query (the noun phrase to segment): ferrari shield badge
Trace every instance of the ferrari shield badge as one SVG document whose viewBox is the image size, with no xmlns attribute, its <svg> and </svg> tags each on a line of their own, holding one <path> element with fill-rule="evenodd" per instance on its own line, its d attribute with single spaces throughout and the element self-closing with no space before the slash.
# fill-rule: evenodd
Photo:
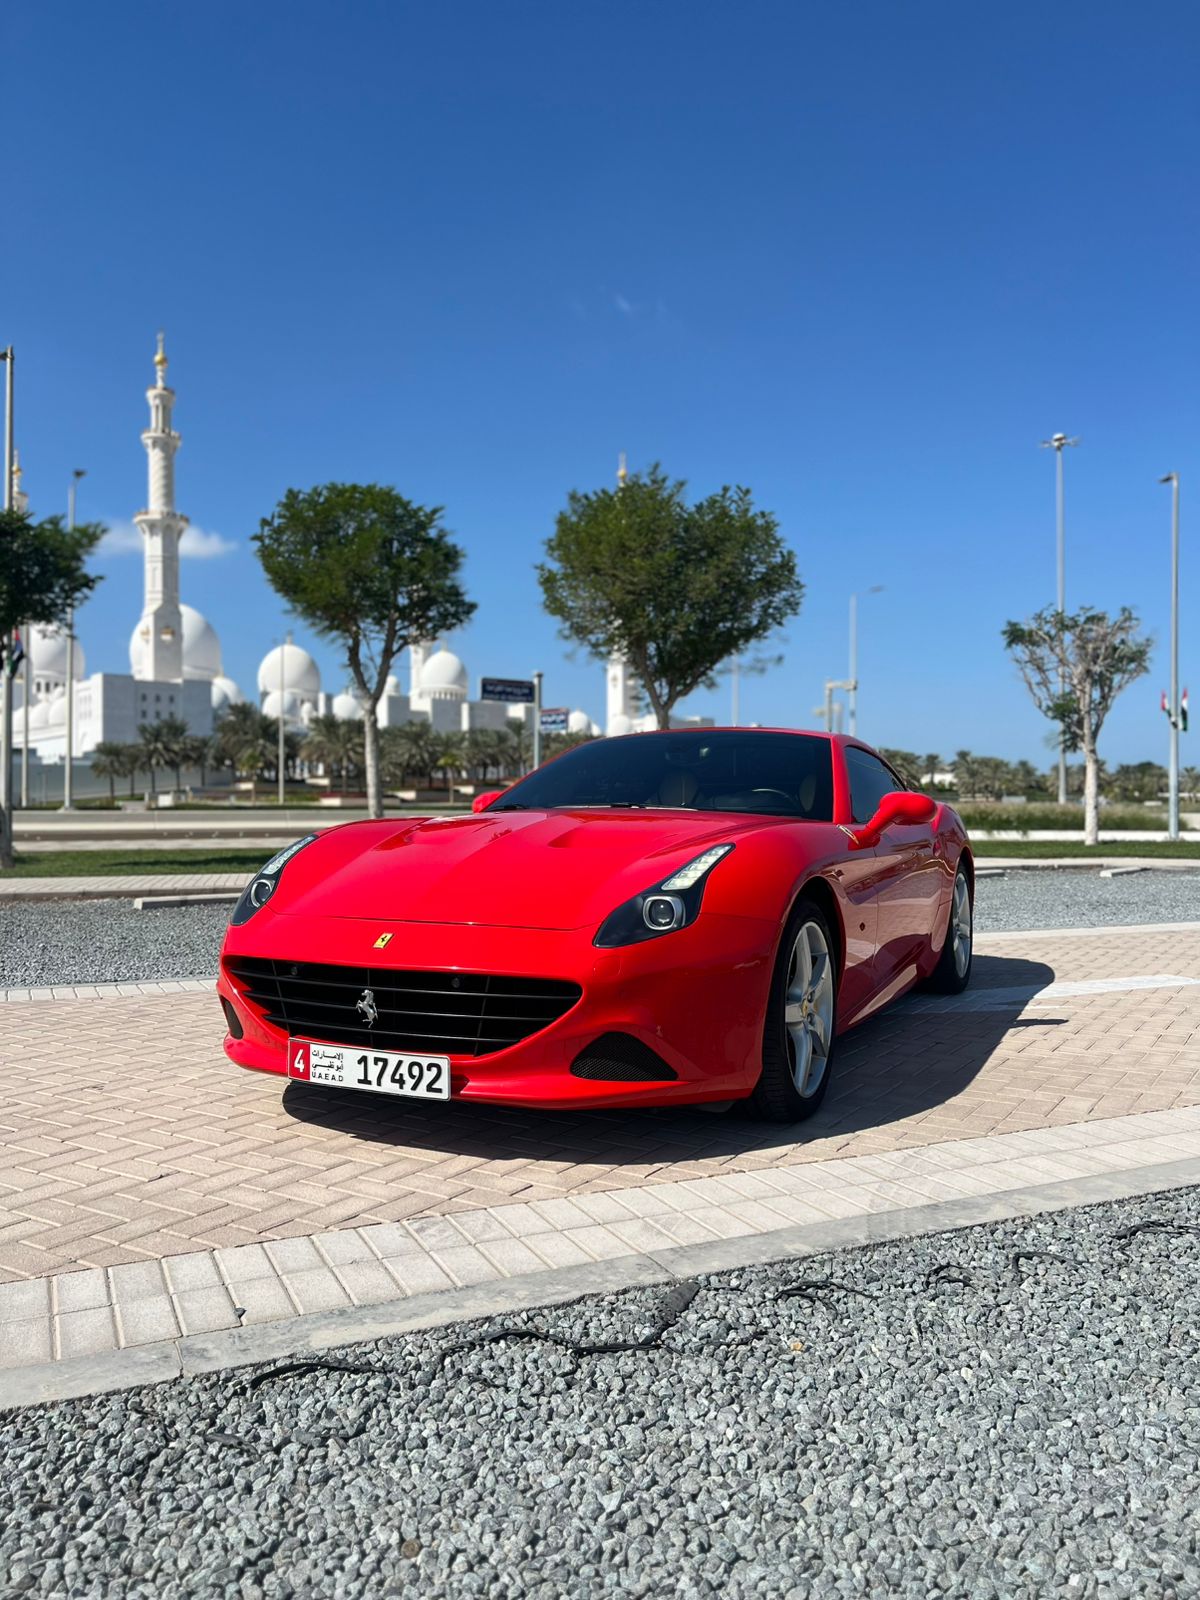
<svg viewBox="0 0 1200 1600">
<path fill-rule="evenodd" d="M 374 948 L 379 949 L 386 947 L 391 940 L 393 936 L 390 932 L 385 932 L 380 935 L 374 943 Z"/>
</svg>

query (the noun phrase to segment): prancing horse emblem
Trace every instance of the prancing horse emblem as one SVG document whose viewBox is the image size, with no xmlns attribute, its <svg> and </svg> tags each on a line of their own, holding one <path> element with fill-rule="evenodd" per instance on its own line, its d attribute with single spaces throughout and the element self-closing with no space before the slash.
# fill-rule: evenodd
<svg viewBox="0 0 1200 1600">
<path fill-rule="evenodd" d="M 378 1019 L 379 1014 L 373 992 L 370 988 L 365 988 L 356 1005 L 356 1010 L 361 1015 L 368 1026 L 373 1026 Z"/>
</svg>

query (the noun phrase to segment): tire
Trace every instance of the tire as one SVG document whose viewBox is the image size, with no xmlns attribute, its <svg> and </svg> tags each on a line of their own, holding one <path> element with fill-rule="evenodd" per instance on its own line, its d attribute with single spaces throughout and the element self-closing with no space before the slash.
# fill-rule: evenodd
<svg viewBox="0 0 1200 1600">
<path fill-rule="evenodd" d="M 965 990 L 970 981 L 973 963 L 973 900 L 969 877 L 961 863 L 957 869 L 946 936 L 938 963 L 923 987 L 934 993 L 957 994 Z"/>
<path fill-rule="evenodd" d="M 824 912 L 810 900 L 799 900 L 788 920 L 776 962 L 764 1030 L 761 1073 L 747 1109 L 763 1120 L 786 1123 L 807 1119 L 817 1111 L 827 1091 L 832 1071 L 836 1039 L 838 973 L 835 942 Z"/>
</svg>

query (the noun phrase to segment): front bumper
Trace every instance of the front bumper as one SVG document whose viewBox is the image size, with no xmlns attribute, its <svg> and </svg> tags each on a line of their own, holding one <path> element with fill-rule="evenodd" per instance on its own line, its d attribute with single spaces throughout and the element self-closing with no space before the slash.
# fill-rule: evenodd
<svg viewBox="0 0 1200 1600">
<path fill-rule="evenodd" d="M 391 923 L 345 918 L 308 919 L 272 913 L 268 905 L 243 927 L 228 929 L 217 991 L 236 1011 L 243 1037 L 226 1036 L 225 1052 L 236 1064 L 287 1076 L 287 1034 L 266 1021 L 228 969 L 225 957 L 244 956 L 378 968 L 472 972 L 567 980 L 582 986 L 583 996 L 562 1017 L 514 1046 L 481 1057 L 451 1056 L 452 1098 L 542 1108 L 579 1108 L 618 1104 L 661 1104 L 738 1098 L 750 1093 L 759 1072 L 763 1024 L 778 929 L 759 919 L 703 914 L 690 928 L 620 950 L 596 950 L 588 930 L 552 931 L 440 924 Z M 580 1078 L 569 1071 L 576 1057 L 605 1033 L 629 1034 L 660 1056 L 677 1075 L 673 1081 L 630 1083 Z M 384 952 L 375 951 L 374 942 L 384 931 L 393 935 Z"/>
</svg>

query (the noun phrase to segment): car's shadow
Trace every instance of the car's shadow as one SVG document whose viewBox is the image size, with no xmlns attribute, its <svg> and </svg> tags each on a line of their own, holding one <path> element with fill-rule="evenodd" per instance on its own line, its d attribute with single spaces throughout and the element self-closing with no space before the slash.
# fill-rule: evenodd
<svg viewBox="0 0 1200 1600">
<path fill-rule="evenodd" d="M 821 1110 L 810 1121 L 788 1126 L 758 1122 L 739 1104 L 720 1115 L 693 1107 L 550 1112 L 464 1103 L 434 1106 L 291 1083 L 284 1090 L 284 1108 L 297 1120 L 377 1144 L 484 1160 L 587 1162 L 657 1169 L 672 1162 L 773 1150 L 803 1140 L 836 1138 L 909 1119 L 949 1102 L 969 1087 L 1010 1029 L 1060 1026 L 1063 1018 L 1021 1015 L 1026 1003 L 1055 979 L 1053 970 L 1044 963 L 1003 956 L 976 956 L 972 985 L 962 997 L 912 995 L 842 1037 L 835 1076 Z"/>
</svg>

